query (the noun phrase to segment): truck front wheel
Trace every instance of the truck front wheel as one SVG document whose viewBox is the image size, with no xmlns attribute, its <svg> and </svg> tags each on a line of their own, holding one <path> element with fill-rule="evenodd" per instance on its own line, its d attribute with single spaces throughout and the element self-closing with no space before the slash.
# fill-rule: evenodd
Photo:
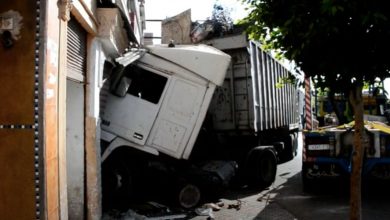
<svg viewBox="0 0 390 220">
<path fill-rule="evenodd" d="M 265 188 L 270 186 L 274 182 L 276 174 L 277 166 L 277 160 L 275 150 L 270 146 L 263 146 L 252 149 L 249 153 L 247 163 L 246 171 L 247 171 L 248 182 L 251 187 L 260 188 Z"/>
<path fill-rule="evenodd" d="M 104 209 L 117 208 L 126 208 L 124 207 L 119 207 L 123 204 L 127 204 L 129 201 L 134 200 L 135 195 L 134 184 L 136 180 L 136 172 L 129 162 L 127 158 L 123 155 L 118 154 L 114 154 L 105 161 L 102 166 L 102 181 L 103 207 Z"/>
<path fill-rule="evenodd" d="M 201 197 L 201 192 L 199 188 L 196 185 L 187 183 L 183 183 L 177 188 L 179 188 L 178 193 L 178 201 L 180 206 L 187 209 L 190 208 L 192 208 L 199 204 Z"/>
</svg>

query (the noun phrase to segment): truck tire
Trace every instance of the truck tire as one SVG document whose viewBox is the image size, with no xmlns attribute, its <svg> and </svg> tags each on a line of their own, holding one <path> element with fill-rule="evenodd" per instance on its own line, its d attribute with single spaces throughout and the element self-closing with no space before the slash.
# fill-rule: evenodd
<svg viewBox="0 0 390 220">
<path fill-rule="evenodd" d="M 189 183 L 184 183 L 179 186 L 178 195 L 177 193 L 178 198 L 178 202 L 181 207 L 188 209 L 196 207 L 199 203 L 201 199 L 201 190 L 196 185 Z"/>
<path fill-rule="evenodd" d="M 249 186 L 256 188 L 265 188 L 270 186 L 274 182 L 276 174 L 277 166 L 277 160 L 275 151 L 272 146 L 260 146 L 262 147 L 257 147 L 253 149 L 248 153 L 247 164 L 246 168 Z"/>
<path fill-rule="evenodd" d="M 302 167 L 301 176 L 302 184 L 302 188 L 303 192 L 307 192 L 309 193 L 313 191 L 313 180 L 309 178 L 307 174 L 308 172 L 308 170 L 304 164 Z"/>
<path fill-rule="evenodd" d="M 280 162 L 286 162 L 291 160 L 296 156 L 297 152 L 297 139 L 295 135 L 293 134 L 289 134 L 291 135 L 286 136 L 283 140 L 285 148 L 281 154 L 280 160 L 282 161 Z"/>
<path fill-rule="evenodd" d="M 136 173 L 135 169 L 126 160 L 125 156 L 116 154 L 111 156 L 103 163 L 102 168 L 102 184 L 103 208 L 123 208 L 119 206 L 121 206 L 124 204 L 128 204 L 128 201 L 134 200 L 136 193 L 135 187 Z"/>
</svg>

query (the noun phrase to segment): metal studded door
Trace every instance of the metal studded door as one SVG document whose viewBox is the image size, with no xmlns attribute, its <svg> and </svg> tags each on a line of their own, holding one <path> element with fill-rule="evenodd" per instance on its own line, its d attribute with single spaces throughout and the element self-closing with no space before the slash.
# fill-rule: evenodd
<svg viewBox="0 0 390 220">
<path fill-rule="evenodd" d="M 40 112 L 39 95 L 40 79 L 39 75 L 40 27 L 40 1 L 30 1 L 14 0 L 0 3 L 0 35 L 1 39 L 0 50 L 0 153 L 0 219 L 40 219 L 42 203 L 41 188 L 41 167 L 40 129 L 39 110 Z"/>
</svg>

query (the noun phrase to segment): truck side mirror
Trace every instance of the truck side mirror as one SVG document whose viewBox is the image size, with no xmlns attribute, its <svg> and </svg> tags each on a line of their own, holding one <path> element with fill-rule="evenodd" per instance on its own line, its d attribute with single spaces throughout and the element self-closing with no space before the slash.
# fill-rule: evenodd
<svg viewBox="0 0 390 220">
<path fill-rule="evenodd" d="M 114 94 L 120 97 L 124 97 L 126 94 L 129 88 L 131 83 L 131 79 L 130 79 L 126 77 L 122 77 L 120 81 L 114 91 Z"/>
</svg>

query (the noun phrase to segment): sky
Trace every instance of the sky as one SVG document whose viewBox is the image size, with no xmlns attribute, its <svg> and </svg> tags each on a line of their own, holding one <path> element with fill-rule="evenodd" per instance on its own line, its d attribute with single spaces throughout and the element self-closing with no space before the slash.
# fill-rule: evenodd
<svg viewBox="0 0 390 220">
<path fill-rule="evenodd" d="M 232 9 L 231 15 L 233 19 L 242 18 L 245 16 L 244 6 L 242 5 L 240 0 L 163 0 L 145 0 L 145 15 L 146 19 L 164 19 L 178 14 L 190 8 L 191 8 L 192 18 L 193 21 L 198 20 L 204 20 L 208 17 L 211 17 L 211 14 L 214 3 L 221 3 L 222 5 Z"/>
<path fill-rule="evenodd" d="M 219 3 L 226 8 L 231 10 L 231 18 L 234 20 L 240 19 L 245 17 L 247 13 L 245 10 L 245 6 L 241 4 L 241 0 L 145 0 L 145 16 L 146 20 L 161 20 L 170 17 L 174 16 L 188 9 L 191 9 L 191 13 L 192 21 L 201 21 L 205 20 L 211 16 L 214 3 Z M 160 22 L 147 22 L 145 32 L 153 32 L 155 36 L 160 36 L 161 33 Z"/>
<path fill-rule="evenodd" d="M 150 19 L 161 20 L 170 17 L 174 16 L 188 9 L 192 9 L 191 10 L 192 21 L 205 20 L 211 16 L 214 3 L 219 3 L 225 7 L 231 10 L 231 18 L 234 20 L 240 19 L 246 16 L 245 6 L 241 4 L 241 0 L 145 0 L 145 17 L 147 20 Z M 145 32 L 153 32 L 155 36 L 161 36 L 161 24 L 158 22 L 147 22 Z M 384 85 L 385 83 L 385 88 L 390 95 L 390 79 L 386 79 Z"/>
</svg>

